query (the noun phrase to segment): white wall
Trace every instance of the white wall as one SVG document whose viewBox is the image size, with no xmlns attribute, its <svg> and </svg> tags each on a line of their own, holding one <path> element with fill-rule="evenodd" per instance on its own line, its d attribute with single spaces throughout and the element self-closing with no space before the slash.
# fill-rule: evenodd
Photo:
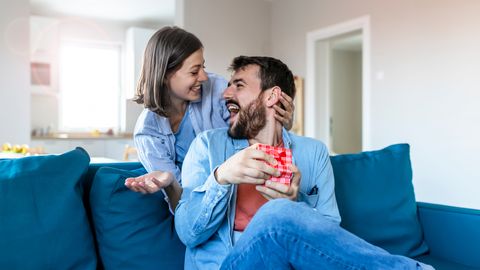
<svg viewBox="0 0 480 270">
<path fill-rule="evenodd" d="M 480 150 L 480 75 L 480 45 L 479 18 L 480 1 L 468 0 L 416 0 L 394 1 L 368 0 L 350 1 L 346 0 L 328 1 L 305 0 L 301 1 L 275 0 L 272 4 L 271 53 L 282 59 L 300 75 L 305 75 L 306 63 L 306 33 L 366 15 L 371 15 L 371 60 L 372 64 L 370 138 L 372 148 L 380 148 L 394 143 L 405 142 L 410 143 L 417 200 L 476 208 L 480 208 L 480 181 L 480 170 L 476 169 L 480 160 L 477 154 Z"/>
<path fill-rule="evenodd" d="M 184 21 L 176 21 L 176 24 L 193 33 L 201 40 L 205 48 L 205 55 L 207 71 L 214 72 L 222 75 L 229 79 L 230 75 L 227 69 L 234 57 L 241 55 L 265 55 L 270 53 L 270 2 L 255 0 L 244 0 L 240 1 L 232 0 L 185 0 L 176 2 L 181 3 L 177 8 L 183 8 L 183 13 L 177 10 L 177 15 Z"/>
<path fill-rule="evenodd" d="M 19 0 L 17 1 L 4 1 L 0 2 L 0 144 L 7 142 L 14 144 L 28 144 L 30 141 L 30 94 L 29 83 L 30 79 L 29 74 L 29 0 Z"/>
</svg>

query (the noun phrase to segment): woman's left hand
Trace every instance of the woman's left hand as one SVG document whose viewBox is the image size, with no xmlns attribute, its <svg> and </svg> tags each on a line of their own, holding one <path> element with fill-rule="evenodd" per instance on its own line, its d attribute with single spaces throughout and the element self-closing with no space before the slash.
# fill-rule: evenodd
<svg viewBox="0 0 480 270">
<path fill-rule="evenodd" d="M 276 112 L 275 117 L 278 121 L 280 121 L 287 130 L 291 130 L 293 123 L 293 118 L 294 108 L 293 99 L 289 96 L 283 92 L 281 92 L 281 95 L 279 100 L 285 109 L 282 109 L 278 104 L 274 105 L 274 108 Z"/>
<path fill-rule="evenodd" d="M 145 194 L 158 192 L 158 191 L 171 185 L 175 180 L 173 174 L 169 172 L 158 171 L 154 171 L 135 178 L 127 178 L 125 181 L 125 186 L 133 191 L 138 192 Z"/>
</svg>

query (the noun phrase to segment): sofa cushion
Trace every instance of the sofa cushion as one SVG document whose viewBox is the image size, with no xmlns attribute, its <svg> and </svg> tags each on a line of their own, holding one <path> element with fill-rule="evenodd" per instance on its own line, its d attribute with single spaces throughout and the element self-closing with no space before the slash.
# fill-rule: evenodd
<svg viewBox="0 0 480 270">
<path fill-rule="evenodd" d="M 94 178 L 90 194 L 90 202 L 100 258 L 105 269 L 114 269 L 118 270 L 125 269 L 183 269 L 185 248 L 178 238 L 174 229 L 173 218 L 161 192 L 145 195 L 131 191 L 124 186 L 125 178 L 138 176 L 145 173 L 144 169 L 129 171 L 114 168 L 102 167 L 97 172 Z"/>
<path fill-rule="evenodd" d="M 414 258 L 415 260 L 431 265 L 436 269 L 434 270 L 477 270 L 480 268 L 476 267 L 473 267 L 464 265 L 459 263 L 448 261 L 443 258 L 436 257 L 429 254 L 430 255 L 423 255 L 419 257 Z"/>
<path fill-rule="evenodd" d="M 90 160 L 88 154 L 81 147 L 61 155 L 35 156 L 9 160 L 0 160 L 0 269 L 75 269 L 96 269 L 96 259 L 93 236 L 88 223 L 82 199 L 82 176 L 87 169 Z"/>
<path fill-rule="evenodd" d="M 412 172 L 408 144 L 396 144 L 381 150 L 361 153 L 332 156 L 331 161 L 335 178 L 335 192 L 340 213 L 342 219 L 341 226 L 372 244 L 379 246 L 394 254 L 405 255 L 411 257 L 419 256 L 428 250 L 423 238 L 423 232 L 417 216 L 416 204 L 412 182 Z"/>
</svg>

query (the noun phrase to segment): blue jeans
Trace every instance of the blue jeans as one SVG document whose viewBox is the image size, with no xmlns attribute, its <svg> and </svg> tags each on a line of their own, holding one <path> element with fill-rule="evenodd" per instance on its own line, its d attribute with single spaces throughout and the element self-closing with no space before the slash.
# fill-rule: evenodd
<svg viewBox="0 0 480 270">
<path fill-rule="evenodd" d="M 269 202 L 260 208 L 234 247 L 222 264 L 221 269 L 342 269 L 423 269 L 417 261 L 403 256 L 393 255 L 382 249 L 370 244 L 340 227 L 337 223 L 331 221 L 304 203 L 293 202 L 285 199 L 277 199 Z M 429 266 L 424 265 L 425 269 L 434 269 Z"/>
</svg>

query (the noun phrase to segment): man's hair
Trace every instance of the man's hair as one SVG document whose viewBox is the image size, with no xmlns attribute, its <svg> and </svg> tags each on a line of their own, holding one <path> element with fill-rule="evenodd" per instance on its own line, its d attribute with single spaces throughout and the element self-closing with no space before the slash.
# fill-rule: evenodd
<svg viewBox="0 0 480 270">
<path fill-rule="evenodd" d="M 295 96 L 296 90 L 294 82 L 294 78 L 292 73 L 290 69 L 284 63 L 277 59 L 271 57 L 253 56 L 239 56 L 234 58 L 229 68 L 230 71 L 237 71 L 244 68 L 249 65 L 255 65 L 259 66 L 259 72 L 258 77 L 260 78 L 261 84 L 260 86 L 262 91 L 264 91 L 275 86 L 281 87 L 282 92 L 284 92 L 288 95 L 293 99 Z"/>
<path fill-rule="evenodd" d="M 168 88 L 168 76 L 180 69 L 185 59 L 195 52 L 203 47 L 201 41 L 194 35 L 180 28 L 167 26 L 160 29 L 151 37 L 147 45 L 144 53 L 142 69 L 136 90 L 136 94 L 134 101 L 140 104 L 144 104 L 145 107 L 162 116 L 168 117 L 167 110 L 171 104 L 170 95 Z"/>
</svg>

